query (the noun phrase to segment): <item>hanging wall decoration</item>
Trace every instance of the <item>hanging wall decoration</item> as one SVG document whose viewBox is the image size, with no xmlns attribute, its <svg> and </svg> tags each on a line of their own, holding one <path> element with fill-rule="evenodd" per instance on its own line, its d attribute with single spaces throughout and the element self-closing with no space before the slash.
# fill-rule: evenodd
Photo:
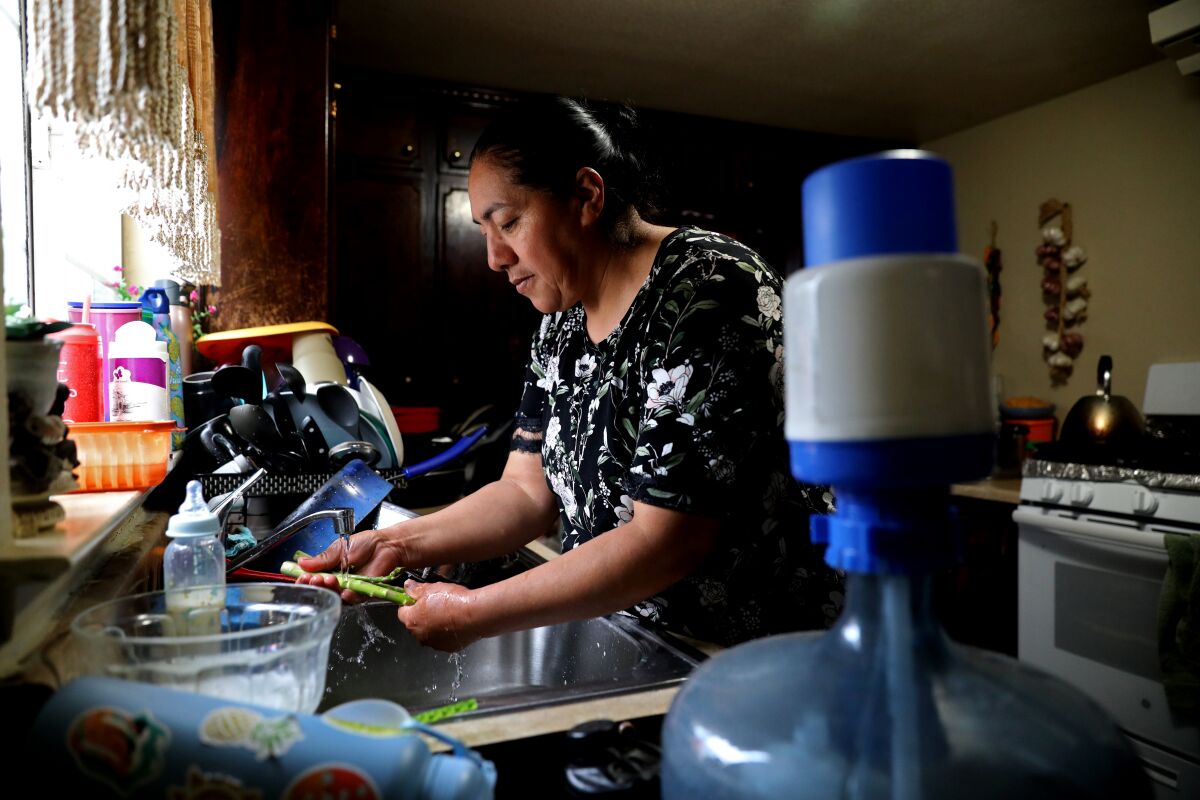
<svg viewBox="0 0 1200 800">
<path fill-rule="evenodd" d="M 1086 278 L 1077 272 L 1086 262 L 1086 255 L 1080 246 L 1073 244 L 1073 224 L 1070 204 L 1051 198 L 1040 205 L 1038 218 L 1042 240 L 1036 251 L 1038 262 L 1043 269 L 1041 287 L 1047 307 L 1043 315 L 1049 332 L 1042 338 L 1043 358 L 1049 367 L 1052 385 L 1058 386 L 1066 383 L 1072 373 L 1074 362 L 1083 349 L 1083 339 L 1078 329 L 1087 316 L 1089 292 Z"/>
<path fill-rule="evenodd" d="M 31 112 L 54 120 L 71 133 L 81 154 L 117 166 L 115 182 L 132 200 L 123 211 L 136 220 L 175 257 L 174 274 L 187 283 L 219 286 L 219 232 L 216 213 L 216 172 L 212 157 L 214 137 L 212 92 L 213 50 L 210 0 L 140 0 L 136 2 L 30 0 L 28 4 L 28 91 Z"/>
<path fill-rule="evenodd" d="M 997 223 L 993 220 L 990 227 L 990 242 L 984 253 L 984 262 L 987 274 L 987 285 L 989 302 L 988 315 L 992 350 L 998 345 L 999 335 L 1001 294 L 1000 275 L 1002 268 L 1002 252 L 996 245 L 996 239 L 998 231 Z"/>
</svg>

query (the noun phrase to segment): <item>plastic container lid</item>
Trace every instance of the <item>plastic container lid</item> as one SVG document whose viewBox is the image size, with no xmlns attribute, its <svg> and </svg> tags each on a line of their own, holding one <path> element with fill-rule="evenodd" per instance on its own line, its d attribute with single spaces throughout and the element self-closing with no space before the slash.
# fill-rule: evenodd
<svg viewBox="0 0 1200 800">
<path fill-rule="evenodd" d="M 934 154 L 919 150 L 893 150 L 836 163 L 814 172 L 803 183 L 803 221 L 805 236 L 805 264 L 809 267 L 847 259 L 902 253 L 957 253 L 952 173 L 949 164 Z"/>
<path fill-rule="evenodd" d="M 185 500 L 179 508 L 179 513 L 169 518 L 166 534 L 170 537 L 190 537 L 214 535 L 220 532 L 220 523 L 216 515 L 209 510 L 202 493 L 202 484 L 197 480 L 192 480 L 187 484 Z"/>
<path fill-rule="evenodd" d="M 157 341 L 155 329 L 150 324 L 139 321 L 133 321 L 124 324 L 117 329 L 108 354 L 110 360 L 120 358 L 158 357 L 165 361 L 168 357 L 168 346 L 166 341 Z"/>
<path fill-rule="evenodd" d="M 94 324 L 90 323 L 73 323 L 71 327 L 48 335 L 46 338 L 62 341 L 66 344 L 87 344 L 98 343 L 99 335 Z"/>
<path fill-rule="evenodd" d="M 100 309 L 107 310 L 125 310 L 140 309 L 142 305 L 138 302 L 102 302 L 98 303 L 92 303 L 90 307 L 93 311 Z M 82 309 L 85 304 L 81 301 L 68 301 L 68 307 Z"/>
</svg>

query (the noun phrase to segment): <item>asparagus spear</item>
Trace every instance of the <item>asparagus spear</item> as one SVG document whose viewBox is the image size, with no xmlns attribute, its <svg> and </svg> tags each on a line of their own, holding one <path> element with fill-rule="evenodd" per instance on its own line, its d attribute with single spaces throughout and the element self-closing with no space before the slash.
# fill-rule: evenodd
<svg viewBox="0 0 1200 800">
<path fill-rule="evenodd" d="M 311 574 L 332 574 L 337 580 L 340 588 L 349 590 L 379 599 L 384 599 L 400 605 L 410 605 L 416 602 L 403 591 L 385 586 L 373 580 L 367 580 L 359 576 L 354 576 L 343 573 L 309 573 L 304 570 L 294 561 L 285 561 L 280 568 L 281 572 L 292 577 L 298 577 Z"/>
</svg>

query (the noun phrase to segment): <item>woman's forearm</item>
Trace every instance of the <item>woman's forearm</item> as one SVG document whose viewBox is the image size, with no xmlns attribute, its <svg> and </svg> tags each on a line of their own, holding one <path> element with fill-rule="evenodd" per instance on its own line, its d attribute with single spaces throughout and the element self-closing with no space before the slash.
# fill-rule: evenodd
<svg viewBox="0 0 1200 800">
<path fill-rule="evenodd" d="M 550 561 L 524 573 L 476 591 L 471 624 L 481 636 L 491 636 L 516 630 L 599 616 L 624 609 L 659 592 L 694 571 L 716 542 L 716 522 L 699 520 L 688 530 L 663 530 L 657 526 L 639 526 L 636 521 L 606 533 Z"/>
<path fill-rule="evenodd" d="M 545 533 L 554 522 L 553 508 L 511 478 L 503 477 L 439 511 L 399 523 L 384 530 L 385 535 L 396 538 L 398 546 L 405 555 L 405 566 L 418 567 L 486 560 L 511 552 Z"/>
</svg>

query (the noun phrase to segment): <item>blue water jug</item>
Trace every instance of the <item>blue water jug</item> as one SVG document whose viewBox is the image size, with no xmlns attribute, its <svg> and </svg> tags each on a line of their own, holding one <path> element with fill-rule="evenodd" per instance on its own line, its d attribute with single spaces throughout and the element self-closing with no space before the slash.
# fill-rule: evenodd
<svg viewBox="0 0 1200 800">
<path fill-rule="evenodd" d="M 841 617 L 829 632 L 784 635 L 743 644 L 713 658 L 696 672 L 671 705 L 663 727 L 663 796 L 669 800 L 704 798 L 1057 798 L 1149 798 L 1150 782 L 1126 739 L 1098 705 L 1073 687 L 1006 657 L 950 643 L 933 613 L 931 574 L 952 561 L 955 540 L 948 485 L 985 477 L 991 470 L 994 440 L 983 267 L 957 252 L 950 167 L 932 154 L 905 149 L 842 162 L 816 172 L 804 183 L 805 269 L 789 279 L 785 294 L 788 430 L 794 475 L 803 482 L 834 486 L 838 511 L 813 520 L 813 540 L 827 544 L 826 561 L 848 573 L 847 601 Z"/>
</svg>

